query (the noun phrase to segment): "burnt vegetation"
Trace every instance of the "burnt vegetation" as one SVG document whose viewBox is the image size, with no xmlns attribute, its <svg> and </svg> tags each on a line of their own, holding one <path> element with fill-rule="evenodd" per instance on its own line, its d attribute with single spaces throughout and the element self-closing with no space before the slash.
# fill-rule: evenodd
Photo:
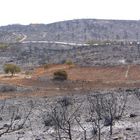
<svg viewBox="0 0 140 140">
<path fill-rule="evenodd" d="M 139 123 L 140 117 L 140 96 L 139 81 L 139 77 L 136 71 L 140 67 L 135 67 L 131 68 L 131 66 L 140 64 L 140 21 L 122 21 L 108 20 L 82 19 L 55 23 L 46 25 L 42 24 L 32 24 L 27 26 L 19 25 L 11 25 L 0 28 L 0 70 L 2 73 L 0 81 L 1 82 L 0 89 L 1 98 L 0 101 L 0 139 L 21 140 L 19 139 L 36 140 L 109 140 L 140 139 L 140 127 Z M 23 67 L 23 73 L 17 79 L 15 74 L 20 72 Z M 3 76 L 4 73 L 11 76 Z M 58 64 L 64 67 L 57 67 Z M 94 70 L 92 66 L 97 66 Z M 41 71 L 36 72 L 36 68 Z M 58 96 L 52 97 L 54 95 Z"/>
<path fill-rule="evenodd" d="M 53 138 L 55 138 L 59 140 L 67 139 L 68 140 L 75 140 L 78 135 L 81 135 L 81 138 L 85 140 L 94 139 L 96 139 L 101 140 L 104 136 L 101 135 L 103 134 L 102 130 L 104 131 L 105 127 L 109 127 L 109 134 L 112 135 L 113 133 L 113 128 L 116 122 L 120 120 L 124 117 L 125 108 L 127 101 L 127 97 L 129 96 L 125 93 L 117 94 L 109 93 L 105 93 L 107 94 L 87 95 L 87 96 L 86 102 L 85 100 L 80 100 L 82 101 L 78 102 L 70 97 L 64 97 L 58 100 L 55 104 L 51 105 L 51 110 L 49 111 L 44 111 L 44 114 L 42 118 L 43 119 L 43 123 L 45 127 L 48 131 L 46 132 Z M 83 111 L 86 111 L 83 109 L 86 105 L 86 110 L 87 114 Z M 54 131 L 48 132 L 51 127 Z M 86 114 L 86 119 L 87 120 L 83 119 Z M 89 136 L 89 132 L 93 132 L 90 134 Z"/>
</svg>

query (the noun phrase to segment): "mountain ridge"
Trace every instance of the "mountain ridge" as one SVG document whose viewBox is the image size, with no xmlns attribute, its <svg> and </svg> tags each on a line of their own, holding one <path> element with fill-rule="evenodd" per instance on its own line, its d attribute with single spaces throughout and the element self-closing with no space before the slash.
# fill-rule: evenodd
<svg viewBox="0 0 140 140">
<path fill-rule="evenodd" d="M 35 24 L 23 25 L 17 24 L 5 26 L 1 26 L 0 29 L 0 42 L 17 42 L 21 35 L 25 35 L 27 36 L 26 40 L 29 41 L 35 40 L 36 41 L 58 41 L 67 42 L 84 43 L 88 41 L 95 40 L 121 40 L 133 41 L 140 40 L 140 34 L 139 36 L 140 28 L 140 21 L 138 20 L 116 20 L 96 19 L 77 19 L 73 20 L 70 20 L 57 22 L 46 24 Z M 16 34 L 15 36 L 11 34 Z M 9 40 L 7 39 L 5 38 L 9 38 Z"/>
</svg>

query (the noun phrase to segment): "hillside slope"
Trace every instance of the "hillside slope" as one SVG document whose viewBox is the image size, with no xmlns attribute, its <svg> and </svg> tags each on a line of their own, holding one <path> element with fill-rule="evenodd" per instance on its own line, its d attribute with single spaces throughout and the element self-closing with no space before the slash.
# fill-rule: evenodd
<svg viewBox="0 0 140 140">
<path fill-rule="evenodd" d="M 140 21 L 132 20 L 106 20 L 86 19 L 80 19 L 76 20 L 73 20 L 58 22 L 50 24 L 40 24 L 20 25 L 11 25 L 0 27 L 0 42 L 14 42 L 22 40 L 25 36 L 26 34 L 27 38 L 24 40 L 33 40 L 58 41 L 69 42 L 84 43 L 90 40 L 140 40 L 140 34 L 139 36 L 140 28 Z"/>
<path fill-rule="evenodd" d="M 28 67 L 32 67 L 48 63 L 53 64 L 63 63 L 68 60 L 70 60 L 77 64 L 81 66 L 90 66 L 101 65 L 103 66 L 108 65 L 113 66 L 113 65 L 136 64 L 140 64 L 140 43 L 136 42 L 132 44 L 124 41 L 128 41 L 135 40 L 139 41 L 140 39 L 139 35 L 140 29 L 140 21 L 106 20 L 84 19 L 79 20 L 73 20 L 54 23 L 45 25 L 45 24 L 18 25 L 11 25 L 0 27 L 0 42 L 9 42 L 7 43 L 0 43 L 0 71 L 2 71 L 2 68 L 5 63 L 15 63 L 25 68 Z M 120 41 L 124 40 L 123 44 L 122 42 L 107 44 L 106 43 L 102 44 L 95 44 L 93 45 L 81 44 L 91 40 L 116 40 Z"/>
</svg>

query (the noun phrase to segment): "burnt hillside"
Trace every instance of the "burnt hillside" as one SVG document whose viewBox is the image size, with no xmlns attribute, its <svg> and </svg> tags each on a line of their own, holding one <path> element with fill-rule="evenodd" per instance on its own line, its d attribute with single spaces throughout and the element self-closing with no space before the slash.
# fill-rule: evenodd
<svg viewBox="0 0 140 140">
<path fill-rule="evenodd" d="M 40 24 L 20 25 L 11 25 L 0 27 L 0 42 L 16 42 L 20 40 L 26 36 L 26 40 L 31 40 L 58 41 L 69 42 L 84 43 L 90 40 L 140 40 L 140 33 L 139 35 L 140 29 L 140 21 L 132 20 L 106 20 L 86 19 L 80 19 L 76 20 L 73 20 L 58 22 L 50 24 Z"/>
</svg>

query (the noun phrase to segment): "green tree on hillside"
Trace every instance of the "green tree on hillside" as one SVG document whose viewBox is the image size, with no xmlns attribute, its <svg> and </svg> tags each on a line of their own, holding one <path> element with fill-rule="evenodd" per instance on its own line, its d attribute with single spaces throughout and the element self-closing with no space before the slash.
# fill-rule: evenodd
<svg viewBox="0 0 140 140">
<path fill-rule="evenodd" d="M 3 69 L 6 74 L 11 73 L 12 77 L 15 73 L 19 73 L 21 71 L 20 67 L 14 64 L 5 64 L 3 67 Z"/>
</svg>

